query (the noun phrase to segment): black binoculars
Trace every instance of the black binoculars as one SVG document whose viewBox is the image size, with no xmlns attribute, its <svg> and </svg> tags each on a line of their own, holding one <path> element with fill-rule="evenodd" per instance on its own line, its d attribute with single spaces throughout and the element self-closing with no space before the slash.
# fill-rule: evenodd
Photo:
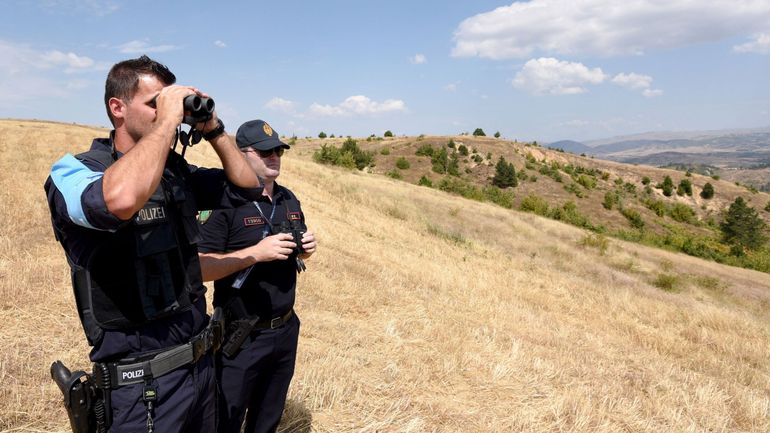
<svg viewBox="0 0 770 433">
<path fill-rule="evenodd" d="M 189 114 L 185 115 L 183 121 L 186 124 L 193 126 L 198 123 L 207 121 L 207 120 L 211 119 L 215 104 L 214 100 L 212 98 L 197 96 L 199 95 L 190 95 L 184 98 L 183 103 L 185 112 L 189 112 Z"/>
</svg>

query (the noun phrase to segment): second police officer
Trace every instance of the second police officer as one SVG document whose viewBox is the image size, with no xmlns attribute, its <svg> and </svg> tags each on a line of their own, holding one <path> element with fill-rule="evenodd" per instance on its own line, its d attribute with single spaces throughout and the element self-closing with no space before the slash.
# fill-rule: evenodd
<svg viewBox="0 0 770 433">
<path fill-rule="evenodd" d="M 216 370 L 219 390 L 218 433 L 239 433 L 245 420 L 245 432 L 276 432 L 284 408 L 286 396 L 294 371 L 300 322 L 293 309 L 297 276 L 304 267 L 304 260 L 315 252 L 316 242 L 313 233 L 306 230 L 299 200 L 291 191 L 275 182 L 281 170 L 281 156 L 289 146 L 282 142 L 269 124 L 261 120 L 245 122 L 237 131 L 236 140 L 248 163 L 263 183 L 263 194 L 259 199 L 236 208 L 204 212 L 200 215 L 202 238 L 199 248 L 204 281 L 215 280 L 214 306 L 223 308 L 228 325 L 222 350 L 218 355 Z"/>
</svg>

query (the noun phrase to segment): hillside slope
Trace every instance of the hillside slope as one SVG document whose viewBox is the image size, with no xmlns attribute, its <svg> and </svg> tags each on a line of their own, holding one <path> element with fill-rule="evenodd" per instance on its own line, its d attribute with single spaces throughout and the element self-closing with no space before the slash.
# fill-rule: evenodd
<svg viewBox="0 0 770 433">
<path fill-rule="evenodd" d="M 461 432 L 620 432 L 764 432 L 770 430 L 770 275 L 600 237 L 563 223 L 371 174 L 326 167 L 308 161 L 299 146 L 286 154 L 281 182 L 294 190 L 302 201 L 308 224 L 320 240 L 319 250 L 299 279 L 297 312 L 302 319 L 299 359 L 281 432 L 424 431 Z M 0 431 L 62 432 L 68 429 L 58 390 L 48 376 L 49 363 L 58 358 L 75 368 L 87 368 L 87 349 L 73 304 L 66 262 L 52 235 L 42 187 L 51 163 L 66 151 L 84 150 L 97 130 L 68 125 L 0 120 L 0 178 L 2 182 L 0 216 L 0 335 L 6 346 L 0 358 Z M 204 143 L 188 151 L 191 162 L 215 166 L 214 152 Z"/>
</svg>

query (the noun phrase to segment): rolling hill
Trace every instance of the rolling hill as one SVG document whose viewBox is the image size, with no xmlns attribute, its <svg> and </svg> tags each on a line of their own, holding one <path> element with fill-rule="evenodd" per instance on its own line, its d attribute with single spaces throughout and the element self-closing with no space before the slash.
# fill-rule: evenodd
<svg viewBox="0 0 770 433">
<path fill-rule="evenodd" d="M 554 179 L 525 168 L 530 153 L 540 168 L 543 160 L 602 170 L 629 182 L 674 172 L 586 159 L 533 146 L 485 138 L 453 137 L 456 143 L 477 149 L 486 162 L 462 168 L 464 179 L 481 181 L 492 174 L 494 161 L 502 154 L 536 181 L 525 181 L 513 191 L 518 204 L 512 209 L 413 184 L 424 174 L 439 183 L 424 158 L 413 154 L 425 142 L 446 146 L 447 137 L 403 137 L 359 142 L 362 147 L 378 152 L 373 169 L 363 172 L 313 163 L 312 154 L 329 141 L 299 140 L 284 157 L 280 182 L 292 188 L 302 201 L 308 224 L 319 238 L 319 249 L 299 279 L 297 310 L 302 322 L 297 368 L 280 432 L 440 431 L 445 432 L 564 432 L 671 431 L 764 432 L 770 430 L 770 319 L 770 275 L 619 240 L 516 209 L 522 197 L 531 194 L 552 198 L 551 206 L 568 197 L 587 215 L 599 188 L 612 188 L 603 180 L 581 200 Z M 0 432 L 62 432 L 68 429 L 59 391 L 47 375 L 50 363 L 57 358 L 74 368 L 87 368 L 87 349 L 74 307 L 66 261 L 53 238 L 42 186 L 51 164 L 64 153 L 85 150 L 93 136 L 103 136 L 107 131 L 65 124 L 0 120 L 0 221 L 0 336 L 5 343 L 0 362 Z M 705 218 L 741 193 L 756 203 L 768 197 L 717 180 L 717 197 L 697 214 Z M 187 152 L 192 164 L 218 165 L 213 149 L 202 143 Z M 400 156 L 413 163 L 399 181 L 380 174 L 393 171 Z M 622 218 L 604 223 L 608 228 L 628 223 Z M 695 186 L 708 179 L 693 176 Z"/>
</svg>

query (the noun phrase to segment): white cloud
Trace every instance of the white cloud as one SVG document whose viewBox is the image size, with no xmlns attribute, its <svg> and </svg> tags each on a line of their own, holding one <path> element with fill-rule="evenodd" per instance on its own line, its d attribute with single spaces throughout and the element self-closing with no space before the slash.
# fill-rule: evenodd
<svg viewBox="0 0 770 433">
<path fill-rule="evenodd" d="M 663 91 L 659 89 L 644 89 L 642 93 L 643 95 L 644 96 L 650 98 L 662 95 Z"/>
<path fill-rule="evenodd" d="M 121 53 L 132 54 L 138 54 L 155 53 L 171 51 L 180 48 L 173 45 L 151 45 L 145 40 L 132 40 L 117 47 Z"/>
<path fill-rule="evenodd" d="M 649 50 L 669 48 L 719 40 L 752 32 L 765 31 L 770 20 L 770 2 L 763 0 L 711 0 L 707 1 L 687 0 L 670 1 L 638 0 L 621 1 L 613 0 L 531 0 L 512 4 L 470 17 L 461 22 L 454 34 L 455 45 L 451 55 L 458 57 L 475 56 L 494 59 L 525 58 L 535 53 L 567 55 L 598 55 L 603 56 L 641 54 Z"/>
<path fill-rule="evenodd" d="M 225 48 L 227 47 L 226 43 L 220 40 L 216 40 L 215 42 L 214 40 L 214 45 L 217 47 L 221 48 Z"/>
<path fill-rule="evenodd" d="M 624 73 L 619 73 L 611 80 L 614 84 L 634 90 L 641 90 L 643 96 L 650 98 L 662 95 L 664 91 L 657 89 L 650 89 L 653 79 L 651 76 L 633 73 L 626 74 Z"/>
<path fill-rule="evenodd" d="M 450 83 L 444 87 L 444 89 L 451 92 L 455 92 L 457 89 L 457 84 L 453 83 Z"/>
<path fill-rule="evenodd" d="M 512 83 L 514 87 L 528 91 L 534 94 L 551 94 L 555 95 L 578 94 L 586 92 L 585 86 L 591 84 L 600 84 L 607 78 L 600 68 L 591 69 L 580 63 L 563 61 L 553 58 L 540 58 L 527 61 L 522 70 L 518 72 Z"/>
<path fill-rule="evenodd" d="M 363 95 L 357 95 L 349 97 L 336 106 L 314 103 L 310 105 L 310 113 L 321 116 L 331 116 L 335 117 L 355 115 L 372 115 L 390 112 L 402 112 L 406 111 L 406 104 L 401 100 L 388 99 L 382 102 L 373 101 L 369 98 Z"/>
<path fill-rule="evenodd" d="M 58 50 L 50 51 L 39 51 L 27 45 L 0 40 L 0 108 L 6 108 L 13 109 L 15 105 L 34 100 L 71 97 L 72 92 L 84 89 L 94 84 L 95 81 L 82 78 L 74 79 L 68 74 L 74 72 L 85 73 L 99 71 L 104 68 L 105 62 L 98 62 L 88 57 L 70 52 L 66 53 Z"/>
<path fill-rule="evenodd" d="M 414 56 L 410 58 L 410 62 L 414 64 L 422 64 L 427 63 L 427 59 L 425 55 L 419 53 Z"/>
<path fill-rule="evenodd" d="M 755 36 L 755 40 L 739 45 L 733 47 L 733 50 L 740 53 L 747 53 L 770 54 L 770 34 L 762 33 Z"/>
<path fill-rule="evenodd" d="M 264 107 L 271 110 L 287 113 L 293 113 L 295 110 L 295 103 L 289 100 L 284 99 L 279 97 L 274 97 L 265 104 Z"/>
</svg>

